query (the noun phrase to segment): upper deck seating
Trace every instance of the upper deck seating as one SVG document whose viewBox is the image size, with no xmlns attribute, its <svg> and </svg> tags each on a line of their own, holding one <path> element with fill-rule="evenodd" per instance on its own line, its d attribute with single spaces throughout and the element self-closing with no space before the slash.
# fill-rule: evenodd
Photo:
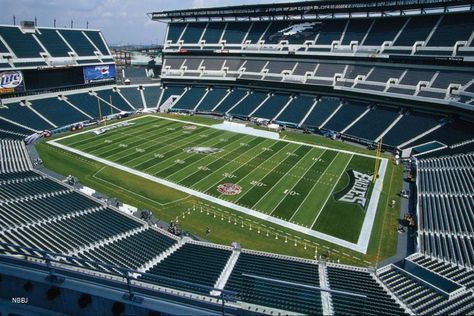
<svg viewBox="0 0 474 316">
<path fill-rule="evenodd" d="M 85 37 L 83 33 L 76 30 L 71 30 L 62 29 L 58 30 L 68 43 L 79 56 L 95 56 L 95 49 L 91 42 Z"/>
<path fill-rule="evenodd" d="M 33 36 L 29 33 L 23 33 L 18 26 L 0 26 L 0 36 L 2 37 L 18 58 L 37 58 L 41 57 L 40 52 L 44 52 L 40 45 Z"/>
<path fill-rule="evenodd" d="M 272 258 L 255 254 L 245 253 L 241 253 L 224 289 L 238 292 L 239 299 L 245 302 L 292 311 L 299 313 L 312 314 L 322 314 L 321 297 L 321 293 L 316 290 L 312 290 L 293 286 L 289 284 L 278 284 L 256 278 L 252 278 L 252 276 L 274 279 L 319 287 L 319 269 L 318 265 L 279 258 Z"/>
<path fill-rule="evenodd" d="M 40 28 L 37 37 L 45 47 L 50 55 L 53 57 L 68 57 L 71 50 L 70 49 L 55 29 L 44 28 Z"/>
</svg>

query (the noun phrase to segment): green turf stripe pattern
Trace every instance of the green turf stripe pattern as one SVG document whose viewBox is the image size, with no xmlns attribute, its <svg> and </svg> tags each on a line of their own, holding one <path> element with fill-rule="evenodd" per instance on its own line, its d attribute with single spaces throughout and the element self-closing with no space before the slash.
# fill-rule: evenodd
<svg viewBox="0 0 474 316">
<path fill-rule="evenodd" d="M 304 175 L 311 166 L 318 160 L 325 150 L 317 148 L 312 148 L 307 154 L 284 175 L 282 175 L 279 181 L 275 184 L 273 188 L 264 195 L 261 198 L 252 208 L 268 214 L 270 214 L 286 196 L 285 192 L 292 189 Z"/>
<path fill-rule="evenodd" d="M 138 135 L 142 136 L 143 135 L 150 132 L 160 130 L 172 126 L 179 126 L 174 122 L 154 122 L 156 124 L 152 124 L 153 122 L 148 122 L 145 124 L 141 124 L 137 126 L 130 132 L 122 131 L 119 129 L 107 132 L 107 133 L 97 136 L 94 135 L 96 139 L 88 141 L 90 145 L 86 144 L 75 145 L 74 143 L 71 147 L 87 152 L 92 153 L 96 150 L 99 150 L 105 148 L 110 147 L 119 142 L 126 141 L 130 141 L 134 137 Z"/>
<path fill-rule="evenodd" d="M 179 184 L 189 187 L 196 183 L 205 177 L 211 172 L 213 172 L 217 170 L 226 164 L 231 160 L 246 153 L 247 152 L 264 141 L 266 139 L 260 138 L 254 138 L 249 142 L 248 147 L 244 147 L 245 149 L 238 147 L 221 158 L 213 162 L 206 166 L 210 170 L 200 170 L 191 175 L 180 182 Z"/>
<path fill-rule="evenodd" d="M 162 141 L 158 141 L 153 145 L 148 147 L 144 147 L 142 152 L 137 152 L 130 156 L 125 157 L 121 158 L 122 162 L 127 162 L 127 165 L 131 166 L 132 165 L 131 161 L 146 155 L 145 152 L 150 153 L 155 153 L 156 150 L 160 149 L 164 149 L 169 150 L 165 153 L 166 159 L 170 159 L 174 155 L 169 154 L 173 152 L 176 154 L 176 148 L 178 153 L 183 153 L 181 148 L 186 146 L 191 143 L 195 142 L 198 137 L 200 133 L 206 132 L 206 130 L 200 130 L 199 132 L 190 134 L 176 133 L 170 134 L 171 138 L 167 136 L 163 138 L 164 142 Z M 121 163 L 120 160 L 116 162 Z"/>
<path fill-rule="evenodd" d="M 248 162 L 244 164 L 239 168 L 232 173 L 232 179 L 228 179 L 235 183 L 241 179 L 253 170 L 257 168 L 278 152 L 287 145 L 287 143 L 281 142 L 275 142 L 272 146 L 255 157 Z M 217 186 L 221 183 L 216 183 L 207 190 L 206 193 L 216 196 L 220 195 L 217 190 Z M 225 178 L 222 179 L 224 182 Z"/>
<path fill-rule="evenodd" d="M 169 145 L 163 144 L 164 147 L 172 147 L 175 149 L 165 152 L 165 158 L 160 160 L 159 162 L 152 166 L 144 170 L 145 172 L 153 175 L 163 169 L 175 164 L 178 160 L 183 161 L 190 155 L 184 152 L 184 150 L 187 147 L 195 145 L 199 141 L 198 138 L 200 137 L 192 137 L 184 143 L 179 139 L 174 145 Z M 208 138 L 210 140 L 214 139 L 215 141 L 215 136 L 220 135 L 221 132 L 216 131 L 209 134 L 205 134 Z"/>
<path fill-rule="evenodd" d="M 239 204 L 252 208 L 264 194 L 273 188 L 276 183 L 295 165 L 312 149 L 308 146 L 300 146 L 294 151 L 294 155 L 290 155 L 280 164 L 272 171 L 259 181 L 259 186 L 255 186 L 238 200 Z"/>
<path fill-rule="evenodd" d="M 163 149 L 167 149 L 169 145 L 170 146 L 176 148 L 176 144 L 168 144 L 168 142 L 166 143 L 161 143 L 161 147 L 153 151 L 146 150 L 148 154 L 145 154 L 141 157 L 135 159 L 129 163 L 128 164 L 130 167 L 135 168 L 135 167 L 154 159 L 154 158 L 158 158 L 163 159 L 159 161 L 164 161 L 166 158 L 165 157 L 167 153 L 167 151 L 163 151 Z M 210 138 L 208 133 L 204 134 L 199 134 L 200 139 L 201 138 L 205 138 L 207 140 L 202 144 L 206 144 L 210 143 L 215 144 L 216 140 L 215 139 L 211 137 Z M 184 155 L 188 155 L 187 153 L 183 152 L 182 154 Z M 167 166 L 163 167 L 167 169 Z"/>
<path fill-rule="evenodd" d="M 183 154 L 183 148 L 196 141 L 196 137 L 202 132 L 209 132 L 203 129 L 198 132 L 199 133 L 181 134 L 170 139 L 165 139 L 161 142 L 153 149 L 155 150 L 154 154 L 159 153 L 164 156 L 160 157 L 158 156 L 134 166 L 133 168 L 141 171 L 145 171 L 150 174 L 153 174 L 152 170 L 147 170 L 153 167 L 154 169 L 158 164 L 162 164 L 168 162 L 176 156 Z M 170 149 L 163 152 L 161 149 Z M 160 152 L 156 152 L 159 148 Z M 210 135 L 214 135 L 214 133 Z"/>
<path fill-rule="evenodd" d="M 304 223 L 304 225 L 312 225 L 314 221 L 321 211 L 327 196 L 330 194 L 335 183 L 345 171 L 345 167 L 352 156 L 348 154 L 339 153 L 320 177 L 313 187 L 310 193 L 296 211 L 291 220 L 292 221 L 298 223 Z M 315 191 L 317 187 L 317 193 Z"/>
<path fill-rule="evenodd" d="M 198 171 L 198 170 L 205 169 L 204 167 L 226 155 L 229 152 L 234 150 L 242 144 L 254 138 L 244 134 L 236 134 L 240 136 L 238 139 L 235 139 L 231 142 L 227 142 L 222 148 L 221 146 L 222 151 L 215 153 L 211 155 L 203 155 L 203 158 L 185 166 L 184 166 L 178 171 L 168 176 L 168 179 L 173 182 L 178 183 L 190 175 Z"/>
<path fill-rule="evenodd" d="M 131 133 L 124 137 L 109 138 L 105 138 L 99 137 L 96 141 L 92 142 L 90 147 L 85 148 L 77 147 L 73 147 L 75 148 L 95 155 L 100 156 L 105 153 L 112 149 L 116 149 L 116 146 L 122 143 L 126 144 L 129 146 L 134 143 L 132 141 L 136 135 L 140 135 L 140 139 L 134 142 L 138 145 L 147 139 L 151 139 L 153 136 L 164 135 L 169 131 L 165 129 L 176 124 L 169 123 L 157 128 L 158 127 L 146 125 L 146 128 L 138 128 L 136 132 Z M 117 133 L 113 135 L 120 136 L 123 134 Z M 148 134 L 152 135 L 145 138 L 143 137 Z M 107 140 L 111 143 L 106 143 Z M 121 150 L 125 150 L 122 147 Z"/>
<path fill-rule="evenodd" d="M 118 156 L 117 158 L 123 157 L 125 154 L 135 153 L 137 148 L 147 142 L 151 142 L 153 141 L 157 142 L 160 137 L 167 138 L 173 135 L 178 135 L 172 139 L 177 139 L 181 134 L 179 130 L 170 134 L 170 132 L 165 130 L 160 132 L 153 130 L 149 132 L 142 135 L 145 136 L 136 141 L 130 141 L 132 140 L 124 141 L 119 144 L 115 144 L 116 147 L 114 149 L 110 149 L 104 152 L 91 152 L 95 155 L 103 158 L 107 158 L 109 160 L 114 161 L 114 156 Z M 149 136 L 144 137 L 148 134 Z"/>
<path fill-rule="evenodd" d="M 291 218 L 295 211 L 305 198 L 313 186 L 314 182 L 311 180 L 323 173 L 326 168 L 330 164 L 337 154 L 337 152 L 331 151 L 325 151 L 323 155 L 320 157 L 320 161 L 314 163 L 313 165 L 292 189 L 285 192 L 286 196 L 274 210 L 271 215 L 288 220 Z"/>
<path fill-rule="evenodd" d="M 169 176 L 182 169 L 184 165 L 176 164 L 166 168 L 162 169 L 162 170 L 155 174 L 154 175 L 158 177 L 165 178 Z M 193 163 L 205 157 L 205 154 L 193 154 L 188 157 L 183 159 L 185 163 L 185 165 L 188 165 Z M 227 142 L 233 143 L 234 141 L 242 138 L 244 136 L 241 134 L 235 134 L 228 139 Z M 222 141 L 219 142 L 222 143 Z"/>
<path fill-rule="evenodd" d="M 92 139 L 98 137 L 92 131 L 84 133 L 75 135 L 74 137 L 71 137 L 60 140 L 59 143 L 71 147 L 77 148 L 84 144 L 89 143 Z M 157 121 L 154 119 L 149 117 L 145 117 L 135 120 L 129 122 L 133 123 L 128 126 L 121 127 L 120 130 L 123 131 L 131 129 L 135 130 L 137 128 Z M 100 136 L 112 137 L 116 133 L 107 133 Z"/>
</svg>

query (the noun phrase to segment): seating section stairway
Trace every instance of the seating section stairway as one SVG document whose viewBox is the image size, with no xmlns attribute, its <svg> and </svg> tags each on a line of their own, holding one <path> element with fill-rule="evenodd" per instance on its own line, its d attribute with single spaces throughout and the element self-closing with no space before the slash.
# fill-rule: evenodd
<svg viewBox="0 0 474 316">
<path fill-rule="evenodd" d="M 474 294 L 469 291 L 464 291 L 454 294 L 447 293 L 441 289 L 436 287 L 396 266 L 391 266 L 377 275 L 383 282 L 400 299 L 415 313 L 419 315 L 459 315 L 472 313 L 474 310 Z"/>
<path fill-rule="evenodd" d="M 202 245 L 190 243 L 186 243 L 173 253 L 147 271 L 147 273 L 160 277 L 170 278 L 175 280 L 160 279 L 159 284 L 163 284 L 169 287 L 193 292 L 208 295 L 211 290 L 204 287 L 212 288 L 226 264 L 231 254 L 231 250 L 223 247 L 209 247 Z M 144 277 L 144 279 L 153 282 L 157 282 L 152 278 Z M 175 282 L 174 280 L 184 281 L 189 283 L 183 283 Z"/>
<path fill-rule="evenodd" d="M 377 315 L 383 314 L 388 315 L 399 315 L 404 313 L 397 302 L 383 289 L 381 285 L 376 282 L 374 275 L 366 271 L 359 271 L 355 269 L 344 269 L 328 266 L 327 271 L 328 280 L 330 288 L 334 290 L 346 291 L 361 296 L 352 296 L 334 293 L 331 294 L 335 314 L 352 314 Z"/>
<path fill-rule="evenodd" d="M 131 269 L 136 270 L 143 265 L 176 243 L 177 241 L 153 229 L 149 228 L 125 238 L 121 238 L 107 244 L 100 246 L 79 254 L 79 257 L 102 262 L 117 266 L 124 267 Z"/>
<path fill-rule="evenodd" d="M 250 303 L 286 310 L 292 310 L 299 313 L 312 314 L 321 314 L 322 312 L 320 291 L 302 288 L 288 284 L 281 284 L 262 279 L 251 277 L 255 276 L 273 279 L 319 287 L 319 269 L 318 265 L 302 262 L 297 262 L 284 259 L 274 258 L 243 252 L 240 255 L 229 279 L 226 285 L 225 289 L 238 292 L 239 300 Z"/>
<path fill-rule="evenodd" d="M 415 254 L 405 259 L 415 263 L 423 267 L 455 282 L 459 284 L 464 286 L 469 289 L 474 290 L 474 274 L 472 269 L 465 268 L 453 263 L 447 262 L 443 260 L 433 258 L 427 255 Z"/>
<path fill-rule="evenodd" d="M 19 172 L 27 171 L 31 170 L 32 164 L 29 156 L 25 149 L 25 146 L 23 142 L 10 140 L 0 140 L 0 172 L 4 173 Z"/>
</svg>

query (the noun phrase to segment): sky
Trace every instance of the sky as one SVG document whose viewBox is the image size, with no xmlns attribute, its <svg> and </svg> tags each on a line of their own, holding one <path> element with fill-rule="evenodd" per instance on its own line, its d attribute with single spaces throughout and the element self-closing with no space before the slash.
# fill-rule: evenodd
<svg viewBox="0 0 474 316">
<path fill-rule="evenodd" d="M 165 30 L 165 24 L 149 20 L 146 13 L 151 12 L 178 9 L 249 4 L 285 2 L 292 2 L 296 0 L 71 0 L 0 0 L 2 11 L 0 18 L 0 24 L 13 24 L 13 16 L 15 16 L 17 25 L 21 20 L 32 20 L 37 19 L 38 26 L 52 26 L 56 17 L 56 27 L 69 27 L 72 19 L 75 27 L 85 28 L 88 20 L 89 28 L 100 29 L 103 33 L 108 43 L 113 45 L 122 44 L 162 44 Z"/>
</svg>

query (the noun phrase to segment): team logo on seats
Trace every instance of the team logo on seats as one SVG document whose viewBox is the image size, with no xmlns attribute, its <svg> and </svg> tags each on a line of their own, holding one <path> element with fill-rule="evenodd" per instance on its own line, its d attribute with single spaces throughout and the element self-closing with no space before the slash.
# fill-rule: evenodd
<svg viewBox="0 0 474 316">
<path fill-rule="evenodd" d="M 225 195 L 236 195 L 240 193 L 241 193 L 241 187 L 238 185 L 230 183 L 222 183 L 224 184 L 220 184 L 217 188 L 218 192 Z"/>
<path fill-rule="evenodd" d="M 349 177 L 349 183 L 343 190 L 339 192 L 334 194 L 335 200 L 342 202 L 355 203 L 359 205 L 364 209 L 365 209 L 367 201 L 367 197 L 370 186 L 372 180 L 372 176 L 367 174 L 362 173 L 354 170 L 346 170 Z"/>
<path fill-rule="evenodd" d="M 273 42 L 277 42 L 282 40 L 286 40 L 290 38 L 295 39 L 299 39 L 314 38 L 316 34 L 316 29 L 320 27 L 320 24 L 313 22 L 306 22 L 292 25 L 286 28 L 280 30 L 269 37 L 269 40 Z"/>
</svg>

